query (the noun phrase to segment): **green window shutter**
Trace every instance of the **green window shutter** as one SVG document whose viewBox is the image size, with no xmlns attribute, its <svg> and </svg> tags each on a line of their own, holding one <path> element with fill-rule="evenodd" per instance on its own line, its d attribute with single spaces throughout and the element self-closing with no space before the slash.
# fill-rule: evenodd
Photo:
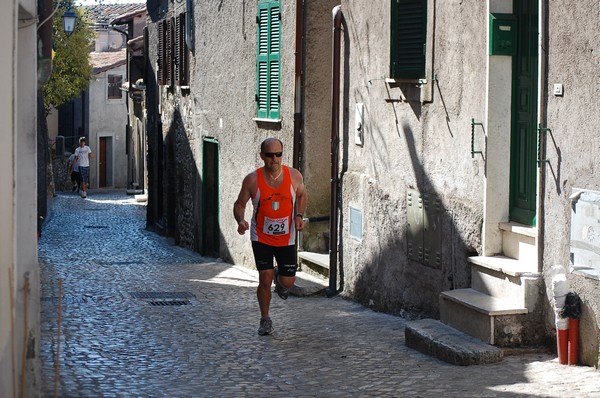
<svg viewBox="0 0 600 398">
<path fill-rule="evenodd" d="M 392 0 L 391 7 L 391 40 L 390 63 L 390 77 L 395 78 L 405 78 L 410 79 L 425 78 L 425 52 L 427 24 L 427 0 Z"/>
<path fill-rule="evenodd" d="M 256 117 L 268 119 L 279 119 L 280 115 L 280 51 L 281 33 L 280 0 L 274 1 L 259 1 L 258 5 L 257 22 L 257 50 Z"/>
</svg>

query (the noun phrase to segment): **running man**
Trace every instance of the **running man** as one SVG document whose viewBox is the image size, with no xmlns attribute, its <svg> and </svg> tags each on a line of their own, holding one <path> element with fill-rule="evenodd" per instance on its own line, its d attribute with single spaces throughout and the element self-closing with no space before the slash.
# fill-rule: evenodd
<svg viewBox="0 0 600 398">
<path fill-rule="evenodd" d="M 290 288 L 294 285 L 297 266 L 297 255 L 295 243 L 296 231 L 302 231 L 304 227 L 304 215 L 307 205 L 308 197 L 304 186 L 302 174 L 297 170 L 282 164 L 283 143 L 275 138 L 267 138 L 260 145 L 260 156 L 265 165 L 245 176 L 241 189 L 233 208 L 233 213 L 238 225 L 238 232 L 241 236 L 249 229 L 256 264 L 259 274 L 259 284 L 257 288 L 257 295 L 261 316 L 258 335 L 271 335 L 273 328 L 269 313 L 271 297 L 271 284 L 275 280 L 275 291 L 283 300 L 287 299 Z M 250 224 L 244 219 L 246 204 L 252 198 L 253 212 Z M 277 269 L 274 268 L 274 257 L 277 263 Z"/>
</svg>

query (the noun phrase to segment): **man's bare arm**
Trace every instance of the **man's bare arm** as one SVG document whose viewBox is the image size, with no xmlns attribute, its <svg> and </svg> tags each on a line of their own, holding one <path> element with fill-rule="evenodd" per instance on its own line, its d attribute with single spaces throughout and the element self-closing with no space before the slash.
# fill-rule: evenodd
<svg viewBox="0 0 600 398">
<path fill-rule="evenodd" d="M 233 214 L 236 221 L 238 225 L 238 234 L 243 235 L 249 228 L 249 223 L 244 219 L 245 213 L 246 205 L 248 201 L 251 197 L 253 188 L 256 184 L 256 177 L 254 173 L 251 173 L 244 178 L 240 192 L 237 199 L 234 203 L 233 210 Z"/>
<path fill-rule="evenodd" d="M 298 171 L 294 169 L 292 173 L 293 182 L 296 190 L 296 196 L 295 215 L 298 214 L 304 215 L 307 208 L 308 202 L 308 194 L 306 190 L 303 182 L 303 178 L 302 174 Z M 304 217 L 294 217 L 295 224 L 296 230 L 301 231 L 303 230 L 305 225 L 304 221 Z"/>
</svg>

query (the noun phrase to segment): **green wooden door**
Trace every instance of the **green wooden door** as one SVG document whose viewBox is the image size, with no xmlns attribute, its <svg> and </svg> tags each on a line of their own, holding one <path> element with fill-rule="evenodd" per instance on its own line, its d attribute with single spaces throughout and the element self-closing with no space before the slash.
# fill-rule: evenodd
<svg viewBox="0 0 600 398">
<path fill-rule="evenodd" d="M 535 225 L 536 220 L 537 152 L 537 106 L 538 52 L 538 0 L 514 0 L 513 9 L 517 19 L 517 55 L 513 57 L 512 119 L 511 142 L 510 199 L 510 220 L 529 225 Z"/>
<path fill-rule="evenodd" d="M 220 237 L 219 214 L 219 145 L 217 141 L 209 139 L 205 139 L 203 143 L 203 159 L 202 192 L 202 254 L 217 257 L 220 255 Z"/>
</svg>

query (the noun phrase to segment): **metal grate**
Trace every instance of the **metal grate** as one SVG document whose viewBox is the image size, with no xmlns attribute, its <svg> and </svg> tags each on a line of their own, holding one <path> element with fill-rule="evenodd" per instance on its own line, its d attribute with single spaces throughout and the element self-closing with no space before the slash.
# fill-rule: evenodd
<svg viewBox="0 0 600 398">
<path fill-rule="evenodd" d="M 184 300 L 191 299 L 196 297 L 193 293 L 189 292 L 129 292 L 132 298 L 139 299 L 165 300 Z"/>
<path fill-rule="evenodd" d="M 109 226 L 97 225 L 86 225 L 85 228 L 100 229 L 107 229 L 108 227 Z"/>
<path fill-rule="evenodd" d="M 152 300 L 148 302 L 153 306 L 177 306 L 190 305 L 191 303 L 190 301 L 186 300 Z"/>
</svg>

